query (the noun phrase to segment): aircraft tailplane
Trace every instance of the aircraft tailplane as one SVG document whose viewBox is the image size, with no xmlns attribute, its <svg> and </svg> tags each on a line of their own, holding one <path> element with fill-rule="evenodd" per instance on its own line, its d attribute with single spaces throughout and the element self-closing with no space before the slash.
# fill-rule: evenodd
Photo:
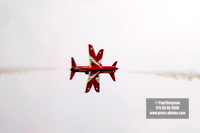
<svg viewBox="0 0 200 133">
<path fill-rule="evenodd" d="M 69 70 L 71 70 L 70 79 L 70 81 L 73 77 L 75 73 L 74 69 L 72 68 L 75 67 L 76 67 L 76 65 L 75 61 L 73 57 L 71 57 L 71 67 L 73 67 Z"/>
<path fill-rule="evenodd" d="M 71 71 L 70 77 L 70 81 L 72 79 L 75 73 L 75 71 Z"/>
<path fill-rule="evenodd" d="M 110 75 L 114 82 L 115 80 L 116 82 L 115 77 L 114 73 L 110 73 Z"/>
<path fill-rule="evenodd" d="M 75 61 L 73 57 L 71 57 L 71 63 L 72 67 L 76 67 L 76 65 Z"/>
<path fill-rule="evenodd" d="M 112 66 L 116 66 L 117 65 L 117 61 L 115 61 Z"/>
</svg>

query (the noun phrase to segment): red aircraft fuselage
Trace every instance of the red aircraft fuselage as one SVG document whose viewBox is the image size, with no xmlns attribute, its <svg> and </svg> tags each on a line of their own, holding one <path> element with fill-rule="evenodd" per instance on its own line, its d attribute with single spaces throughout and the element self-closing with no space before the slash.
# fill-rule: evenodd
<svg viewBox="0 0 200 133">
<path fill-rule="evenodd" d="M 118 68 L 115 66 L 102 66 L 99 68 L 87 66 L 75 66 L 77 67 L 73 67 L 69 70 L 76 72 L 85 72 L 87 75 L 89 71 L 100 71 L 100 73 L 111 73 L 115 72 Z"/>
</svg>

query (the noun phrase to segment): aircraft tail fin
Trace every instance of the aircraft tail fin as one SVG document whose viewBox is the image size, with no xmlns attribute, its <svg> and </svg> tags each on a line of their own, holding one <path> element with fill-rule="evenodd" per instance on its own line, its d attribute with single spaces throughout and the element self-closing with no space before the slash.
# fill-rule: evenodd
<svg viewBox="0 0 200 133">
<path fill-rule="evenodd" d="M 73 57 L 71 57 L 71 65 L 73 67 L 69 70 L 71 70 L 70 79 L 70 81 L 73 77 L 75 73 L 74 69 L 72 68 L 75 67 L 76 67 L 76 65 L 75 61 Z"/>
<path fill-rule="evenodd" d="M 112 66 L 116 66 L 117 65 L 117 61 L 115 61 Z"/>
</svg>

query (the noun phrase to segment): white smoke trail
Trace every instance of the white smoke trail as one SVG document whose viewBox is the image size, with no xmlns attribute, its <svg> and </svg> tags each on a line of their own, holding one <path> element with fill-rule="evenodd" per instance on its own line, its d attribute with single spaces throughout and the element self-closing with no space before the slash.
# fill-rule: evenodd
<svg viewBox="0 0 200 133">
<path fill-rule="evenodd" d="M 0 67 L 0 76 L 3 75 L 8 75 L 17 74 L 21 74 L 31 72 L 33 72 L 46 71 L 50 70 L 65 69 L 67 68 L 53 67 Z"/>
<path fill-rule="evenodd" d="M 200 81 L 200 73 L 196 72 L 192 70 L 184 72 L 182 71 L 129 71 L 132 73 L 137 73 L 142 74 L 153 75 L 167 78 L 180 79 L 188 79 L 186 80 L 190 81 L 195 78 L 199 79 Z"/>
</svg>

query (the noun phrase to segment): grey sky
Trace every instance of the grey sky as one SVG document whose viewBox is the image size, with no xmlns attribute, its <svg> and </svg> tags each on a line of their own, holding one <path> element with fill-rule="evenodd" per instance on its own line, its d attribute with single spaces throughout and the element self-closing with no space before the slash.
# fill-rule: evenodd
<svg viewBox="0 0 200 133">
<path fill-rule="evenodd" d="M 200 73 L 200 65 L 199 60 L 200 54 L 200 29 L 199 2 L 194 0 L 186 1 L 175 0 L 161 1 L 158 0 L 148 1 L 143 0 L 139 1 L 127 0 L 123 1 L 117 0 L 96 1 L 88 0 L 84 1 L 78 0 L 38 0 L 32 1 L 20 0 L 2 0 L 0 6 L 0 68 L 5 67 L 11 68 L 30 67 L 61 67 L 66 69 L 51 70 L 39 72 L 33 72 L 9 75 L 0 75 L 0 132 L 5 133 L 53 133 L 57 132 L 64 133 L 68 132 L 77 133 L 100 133 L 104 132 L 113 133 L 142 133 L 146 132 L 163 133 L 175 133 L 179 132 L 186 133 L 197 133 L 200 129 L 199 124 L 200 100 L 199 96 L 200 92 L 200 82 L 197 78 L 190 81 L 184 79 L 175 79 L 142 74 L 134 74 L 129 71 L 149 71 L 186 72 L 190 71 Z M 88 65 L 89 61 L 88 56 L 88 46 L 89 42 L 93 45 L 96 52 L 100 49 L 104 49 L 103 65 L 112 65 L 117 59 L 119 70 L 116 74 L 116 82 L 113 82 L 109 75 L 104 74 L 100 75 L 100 94 L 96 93 L 93 89 L 87 94 L 84 93 L 87 79 L 87 75 L 80 73 L 76 73 L 72 81 L 69 80 L 71 63 L 69 58 L 74 57 L 77 65 Z M 190 118 L 183 120 L 146 120 L 146 98 L 189 98 L 190 102 Z"/>
</svg>

